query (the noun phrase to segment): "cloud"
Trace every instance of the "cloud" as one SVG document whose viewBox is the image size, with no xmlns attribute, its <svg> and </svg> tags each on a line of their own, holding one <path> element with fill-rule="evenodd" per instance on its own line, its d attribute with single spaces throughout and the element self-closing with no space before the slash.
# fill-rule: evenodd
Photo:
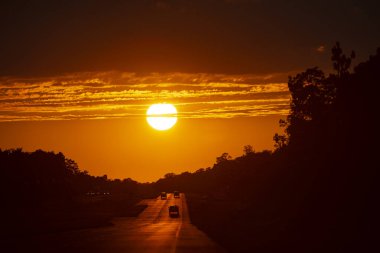
<svg viewBox="0 0 380 253">
<path fill-rule="evenodd" d="M 325 46 L 324 45 L 320 45 L 320 46 L 316 48 L 316 51 L 319 53 L 323 53 L 325 50 Z"/>
<path fill-rule="evenodd" d="M 172 73 L 139 75 L 135 73 L 117 72 L 87 72 L 44 78 L 0 78 L 0 121 L 57 120 L 89 119 L 145 117 L 145 111 L 151 103 L 165 102 L 175 104 L 179 111 L 179 117 L 186 118 L 216 118 L 247 117 L 269 115 L 284 115 L 288 114 L 289 94 L 286 83 L 273 82 L 280 74 L 276 74 L 260 76 L 256 75 L 237 75 Z"/>
</svg>

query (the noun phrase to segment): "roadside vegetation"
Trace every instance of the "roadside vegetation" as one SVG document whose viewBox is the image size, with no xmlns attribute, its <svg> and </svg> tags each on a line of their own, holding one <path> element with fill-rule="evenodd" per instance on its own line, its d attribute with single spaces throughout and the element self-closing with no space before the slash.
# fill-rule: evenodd
<svg viewBox="0 0 380 253">
<path fill-rule="evenodd" d="M 148 187 L 129 178 L 122 180 L 117 179 L 113 180 L 108 179 L 106 175 L 99 177 L 89 175 L 86 171 L 81 171 L 73 160 L 67 158 L 61 153 L 47 152 L 40 150 L 33 152 L 23 152 L 20 148 L 11 150 L 0 150 L 1 175 L 0 180 L 1 211 L 2 217 L 7 217 L 2 222 L 1 234 L 10 236 L 34 233 L 44 233 L 64 231 L 68 230 L 111 225 L 111 219 L 116 216 L 136 216 L 147 206 L 135 206 L 141 199 L 151 197 L 151 192 Z"/>
</svg>

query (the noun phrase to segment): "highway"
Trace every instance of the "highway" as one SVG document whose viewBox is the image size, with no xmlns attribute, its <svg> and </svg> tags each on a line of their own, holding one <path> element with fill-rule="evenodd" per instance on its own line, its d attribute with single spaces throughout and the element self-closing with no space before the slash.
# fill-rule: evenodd
<svg viewBox="0 0 380 253">
<path fill-rule="evenodd" d="M 87 229 L 67 232 L 63 233 L 38 236 L 29 241 L 31 249 L 36 252 L 89 252 L 93 253 L 108 252 L 116 253 L 121 252 L 151 252 L 158 253 L 162 252 L 169 253 L 188 253 L 192 252 L 203 253 L 221 253 L 225 251 L 202 232 L 190 223 L 190 220 L 185 195 L 181 193 L 180 198 L 174 198 L 172 194 L 168 194 L 167 200 L 155 199 L 144 200 L 140 203 L 149 205 L 137 218 L 119 218 L 112 220 L 113 226 L 91 229 Z M 168 207 L 174 204 L 178 205 L 180 209 L 180 218 L 170 218 L 168 212 Z M 11 248 L 17 249 L 17 244 Z"/>
</svg>

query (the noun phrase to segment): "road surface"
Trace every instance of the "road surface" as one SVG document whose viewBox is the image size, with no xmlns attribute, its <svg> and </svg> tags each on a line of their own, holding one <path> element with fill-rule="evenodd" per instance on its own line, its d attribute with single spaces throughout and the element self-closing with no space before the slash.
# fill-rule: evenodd
<svg viewBox="0 0 380 253">
<path fill-rule="evenodd" d="M 36 252 L 64 252 L 71 253 L 80 252 L 103 253 L 108 252 L 113 253 L 130 252 L 143 253 L 147 252 L 162 253 L 188 253 L 192 252 L 203 253 L 221 253 L 225 251 L 194 226 L 190 222 L 185 196 L 183 193 L 180 198 L 174 198 L 172 194 L 168 194 L 167 200 L 156 199 L 144 200 L 141 203 L 149 206 L 136 218 L 118 218 L 113 221 L 113 226 L 91 229 L 80 230 L 56 234 L 37 236 L 26 243 L 30 243 L 30 249 Z M 177 204 L 180 209 L 180 218 L 170 218 L 168 212 L 168 207 L 173 204 Z M 13 245 L 12 249 L 17 249 L 19 245 Z"/>
</svg>

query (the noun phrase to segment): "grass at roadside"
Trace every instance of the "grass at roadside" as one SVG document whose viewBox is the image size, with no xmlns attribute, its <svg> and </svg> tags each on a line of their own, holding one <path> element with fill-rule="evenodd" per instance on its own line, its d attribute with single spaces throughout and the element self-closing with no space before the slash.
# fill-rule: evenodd
<svg viewBox="0 0 380 253">
<path fill-rule="evenodd" d="M 276 241 L 280 238 L 284 224 L 279 220 L 273 219 L 273 216 L 260 214 L 260 210 L 252 211 L 252 208 L 244 205 L 245 204 L 232 199 L 212 198 L 212 197 L 187 194 L 187 198 L 188 206 L 192 223 L 207 234 L 208 236 L 230 252 L 252 252 L 253 249 L 258 252 L 262 252 L 262 250 L 270 248 L 274 250 L 276 246 Z"/>
<path fill-rule="evenodd" d="M 6 217 L 2 223 L 3 230 L 0 233 L 1 236 L 15 236 L 35 234 L 52 233 L 80 229 L 93 228 L 113 225 L 111 220 L 115 217 L 137 217 L 147 206 L 138 204 L 140 199 L 117 198 L 110 195 L 109 197 L 99 198 L 84 197 L 73 201 L 45 203 L 39 206 L 25 205 L 4 210 L 3 217 Z"/>
</svg>

